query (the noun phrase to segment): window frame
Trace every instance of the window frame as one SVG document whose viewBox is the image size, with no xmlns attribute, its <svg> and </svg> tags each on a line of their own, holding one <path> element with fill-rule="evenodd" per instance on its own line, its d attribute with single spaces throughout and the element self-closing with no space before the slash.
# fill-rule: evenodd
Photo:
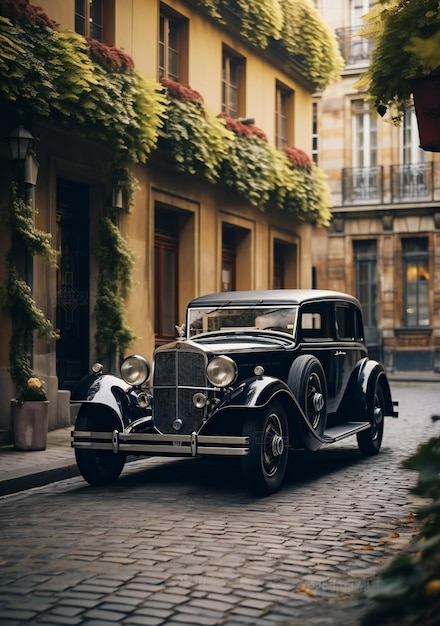
<svg viewBox="0 0 440 626">
<path fill-rule="evenodd" d="M 293 144 L 293 117 L 292 113 L 294 96 L 294 91 L 277 80 L 276 82 L 275 97 L 275 145 L 277 149 L 282 149 Z"/>
<path fill-rule="evenodd" d="M 82 35 L 87 38 L 95 39 L 101 42 L 104 42 L 105 28 L 105 19 L 104 17 L 107 10 L 106 4 L 104 0 L 95 0 L 95 5 L 99 3 L 100 7 L 100 23 L 94 21 L 95 15 L 93 8 L 93 0 L 75 0 L 74 9 L 74 22 L 75 32 Z M 99 37 L 97 32 L 95 32 L 95 29 L 99 31 Z M 78 26 L 81 21 L 82 27 Z M 78 7 L 81 3 L 82 7 Z M 78 11 L 82 8 L 81 12 Z"/>
<path fill-rule="evenodd" d="M 189 30 L 188 21 L 185 17 L 161 3 L 160 7 L 158 23 L 158 47 L 157 70 L 158 81 L 163 78 L 184 84 L 188 83 L 188 32 Z M 176 37 L 176 48 L 172 49 L 176 59 L 174 72 L 170 70 L 170 44 L 169 40 L 170 26 L 172 26 Z M 163 67 L 161 64 L 161 46 L 163 46 Z M 162 19 L 165 23 L 162 36 Z"/>
<path fill-rule="evenodd" d="M 430 275 L 428 237 L 422 237 L 420 238 L 408 237 L 402 239 L 402 275 L 403 323 L 406 328 L 428 328 L 430 325 L 430 306 L 429 297 Z M 408 312 L 411 306 L 409 288 L 412 284 L 415 289 L 415 314 L 414 312 L 415 324 L 411 317 L 411 313 Z M 411 267 L 415 268 L 417 280 L 408 280 L 408 271 Z M 423 307 L 427 310 L 427 315 L 426 322 L 422 323 L 421 316 Z M 426 269 L 427 278 L 420 278 L 422 266 Z M 418 250 L 405 249 L 405 247 L 410 248 L 412 244 L 415 247 L 419 246 Z M 426 286 L 425 293 L 421 293 L 421 285 Z"/>
<path fill-rule="evenodd" d="M 223 45 L 222 62 L 221 97 L 221 109 L 222 113 L 226 113 L 230 118 L 237 118 L 245 115 L 245 58 L 238 54 L 228 47 Z M 235 109 L 231 104 L 231 89 L 236 91 L 236 98 Z M 233 65 L 236 73 L 236 83 L 231 85 L 231 69 Z"/>
</svg>

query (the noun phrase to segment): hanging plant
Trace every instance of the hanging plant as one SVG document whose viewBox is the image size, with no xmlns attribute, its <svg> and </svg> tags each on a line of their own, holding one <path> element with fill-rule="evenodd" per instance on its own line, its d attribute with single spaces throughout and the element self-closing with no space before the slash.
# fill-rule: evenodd
<svg viewBox="0 0 440 626">
<path fill-rule="evenodd" d="M 233 135 L 225 126 L 224 122 L 213 115 L 206 107 L 201 96 L 191 88 L 182 86 L 175 82 L 162 80 L 162 84 L 167 88 L 169 103 L 167 113 L 167 131 L 163 142 L 179 170 L 202 176 L 212 183 L 216 182 L 220 177 L 222 163 L 229 157 Z"/>
<path fill-rule="evenodd" d="M 364 17 L 364 24 L 359 34 L 372 41 L 374 46 L 369 66 L 356 85 L 359 88 L 368 90 L 369 97 L 375 105 L 380 115 L 384 115 L 389 107 L 392 122 L 399 123 L 405 110 L 412 106 L 413 79 L 424 76 L 432 72 L 440 72 L 440 16 L 438 0 L 380 0 Z"/>
</svg>

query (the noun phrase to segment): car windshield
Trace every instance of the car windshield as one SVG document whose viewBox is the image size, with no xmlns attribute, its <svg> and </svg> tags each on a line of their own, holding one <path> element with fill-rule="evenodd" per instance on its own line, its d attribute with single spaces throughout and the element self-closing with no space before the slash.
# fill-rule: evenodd
<svg viewBox="0 0 440 626">
<path fill-rule="evenodd" d="M 298 310 L 298 306 L 254 306 L 236 307 L 230 306 L 226 307 L 212 307 L 190 308 L 188 312 L 187 325 L 188 337 L 192 338 L 202 333 L 224 331 L 259 331 L 270 330 L 287 333 L 291 336 L 295 335 Z"/>
</svg>

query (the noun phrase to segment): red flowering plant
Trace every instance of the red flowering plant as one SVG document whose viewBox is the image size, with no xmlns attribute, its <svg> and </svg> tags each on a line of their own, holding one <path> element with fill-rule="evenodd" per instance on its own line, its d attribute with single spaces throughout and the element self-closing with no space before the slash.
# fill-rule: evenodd
<svg viewBox="0 0 440 626">
<path fill-rule="evenodd" d="M 95 39 L 88 38 L 87 41 L 89 56 L 96 62 L 105 68 L 111 71 L 130 71 L 134 69 L 135 65 L 133 59 L 121 49 L 116 47 L 105 44 Z"/>
<path fill-rule="evenodd" d="M 225 113 L 220 113 L 218 116 L 219 118 L 224 120 L 226 128 L 232 132 L 237 136 L 243 137 L 252 135 L 257 137 L 263 141 L 267 143 L 267 137 L 265 133 L 258 127 L 253 124 L 245 124 L 237 118 L 232 118 Z"/>
<path fill-rule="evenodd" d="M 182 102 L 203 103 L 204 101 L 203 96 L 198 92 L 190 87 L 169 79 L 161 78 L 160 82 L 165 89 L 167 89 L 169 95 L 176 99 L 180 100 Z"/>
<path fill-rule="evenodd" d="M 283 150 L 291 164 L 297 167 L 306 169 L 311 170 L 313 163 L 310 158 L 303 150 L 293 147 L 285 147 Z"/>
<path fill-rule="evenodd" d="M 14 23 L 23 26 L 31 25 L 43 28 L 47 27 L 53 29 L 57 28 L 58 24 L 50 18 L 48 16 L 41 7 L 29 4 L 28 0 L 0 0 L 0 14 L 8 18 Z"/>
</svg>

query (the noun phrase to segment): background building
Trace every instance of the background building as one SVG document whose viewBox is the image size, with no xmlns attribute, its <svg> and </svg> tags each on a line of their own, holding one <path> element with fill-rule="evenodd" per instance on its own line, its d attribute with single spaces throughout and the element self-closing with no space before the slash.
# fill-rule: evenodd
<svg viewBox="0 0 440 626">
<path fill-rule="evenodd" d="M 440 273 L 440 172 L 438 155 L 420 149 L 415 111 L 407 111 L 400 126 L 394 126 L 379 117 L 355 84 L 369 63 L 371 43 L 355 34 L 362 23 L 361 17 L 375 3 L 368 0 L 320 0 L 315 3 L 320 13 L 336 34 L 346 63 L 341 80 L 315 96 L 314 158 L 327 174 L 332 193 L 333 217 L 330 230 L 318 229 L 313 234 L 313 262 L 316 287 L 345 290 L 357 296 L 361 301 L 365 316 L 367 339 L 371 352 L 378 355 L 389 369 L 404 370 L 440 370 Z"/>
<path fill-rule="evenodd" d="M 262 13 L 245 22 L 240 2 L 224 2 L 227 19 L 218 20 L 209 9 L 210 3 L 196 0 L 81 0 L 39 0 L 44 15 L 25 1 L 0 0 L 0 26 L 5 44 L 1 60 L 0 117 L 0 202 L 7 208 L 14 180 L 28 205 L 38 209 L 33 218 L 37 229 L 50 235 L 58 256 L 56 269 L 25 253 L 18 260 L 18 267 L 32 289 L 37 306 L 59 331 L 59 341 L 28 338 L 32 369 L 45 383 L 50 403 L 50 429 L 70 424 L 69 393 L 97 358 L 113 369 L 130 337 L 135 337 L 130 349 L 149 357 L 155 346 L 175 338 L 175 324 L 183 322 L 187 302 L 197 295 L 224 290 L 312 286 L 311 222 L 326 222 L 329 214 L 329 195 L 323 177 L 304 152 L 310 152 L 312 98 L 318 84 L 327 82 L 339 61 L 323 28 L 322 59 L 327 68 L 311 74 L 306 69 L 315 60 L 291 52 L 295 36 L 271 39 L 278 18 Z M 0 429 L 7 438 L 10 428 L 9 402 L 16 392 L 11 378 L 8 346 L 14 324 L 14 311 L 0 311 Z M 8 145 L 16 132 L 28 131 L 39 140 L 21 162 L 12 163 Z M 4 284 L 8 273 L 8 250 L 11 246 L 19 257 L 7 219 L 0 227 L 0 283 Z M 318 38 L 312 27 L 322 19 L 302 0 L 291 6 L 305 11 L 301 21 L 315 45 Z M 273 22 L 264 46 L 264 20 Z M 304 51 L 307 41 L 300 32 L 296 45 Z M 87 53 L 84 36 L 93 38 L 93 44 Z M 28 173 L 40 163 L 37 180 Z M 32 54 L 46 63 L 32 63 Z M 226 128 L 216 117 L 222 113 Z M 249 39 L 255 24 L 256 39 Z M 17 71 L 24 78 L 17 84 Z"/>
</svg>

